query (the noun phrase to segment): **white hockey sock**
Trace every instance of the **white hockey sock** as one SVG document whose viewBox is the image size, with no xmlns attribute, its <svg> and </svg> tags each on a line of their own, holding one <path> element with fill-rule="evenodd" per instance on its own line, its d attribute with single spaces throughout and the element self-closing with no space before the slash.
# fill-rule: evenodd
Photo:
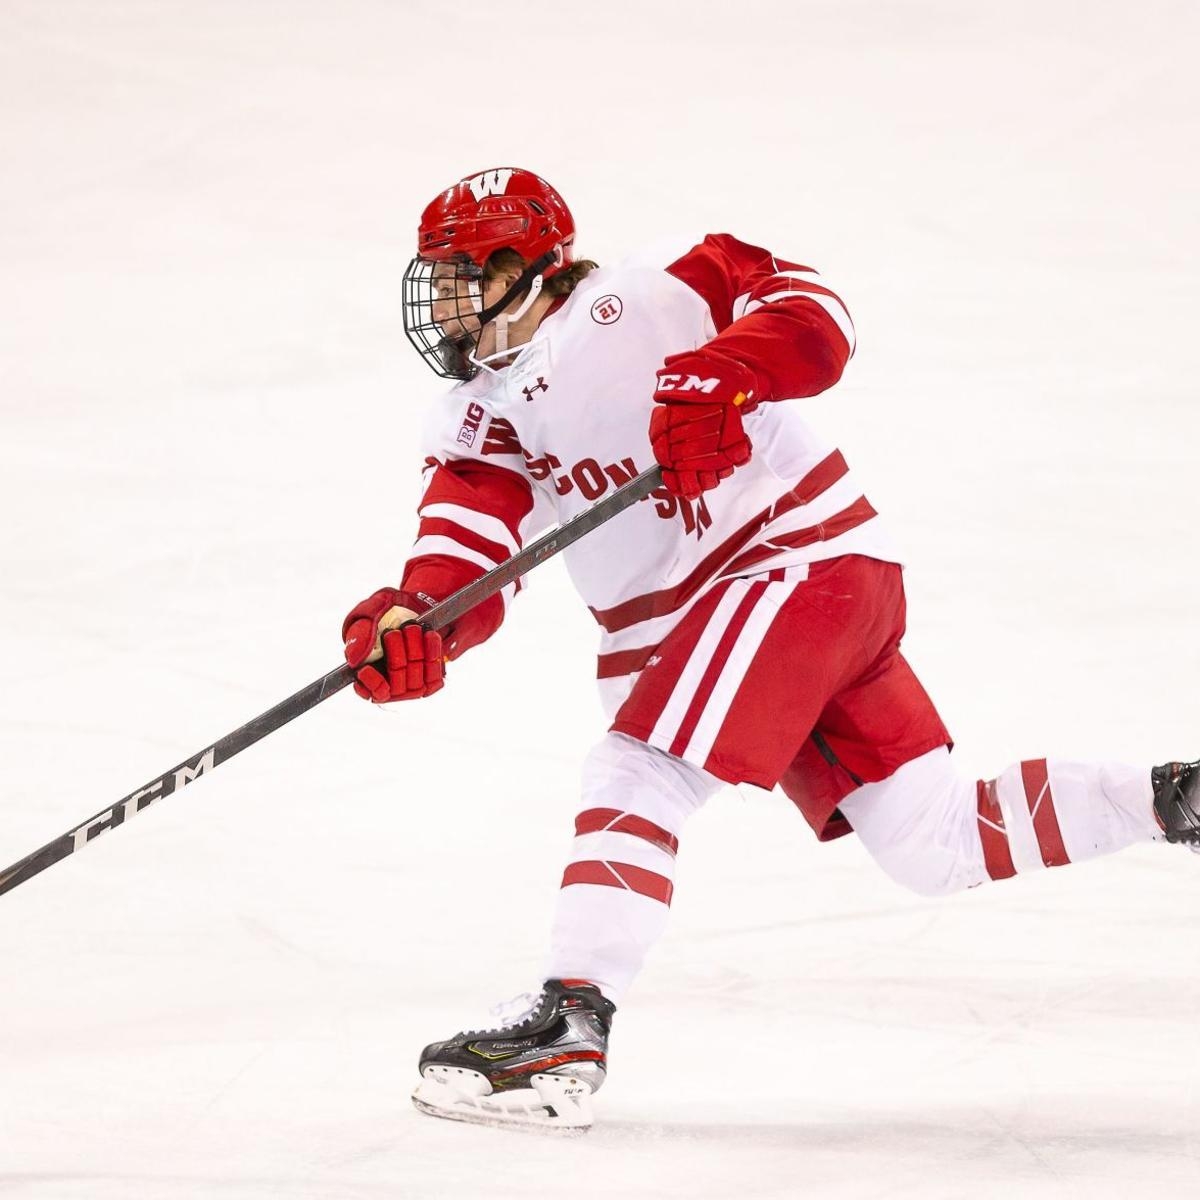
<svg viewBox="0 0 1200 1200">
<path fill-rule="evenodd" d="M 976 783 L 977 821 L 984 865 L 989 879 L 1010 878 L 1013 874 L 1076 862 L 1114 852 L 1138 841 L 1159 840 L 1163 837 L 1153 815 L 1153 794 L 1149 768 L 1112 764 L 1089 764 L 1052 759 L 1036 759 L 1013 764 L 993 780 Z"/>
<path fill-rule="evenodd" d="M 665 930 L 671 900 L 678 836 L 688 816 L 722 785 L 714 776 L 623 734 L 609 734 L 588 756 L 583 769 L 582 806 L 575 823 L 575 836 L 555 910 L 546 978 L 588 979 L 617 1005 L 644 962 L 645 955 Z"/>
<path fill-rule="evenodd" d="M 861 787 L 842 802 L 841 809 L 872 856 L 896 881 L 924 895 L 940 895 L 1012 875 L 1080 861 L 1115 851 L 1136 842 L 1162 839 L 1153 816 L 1150 769 L 1113 764 L 1087 764 L 1051 759 L 1028 760 L 1012 765 L 994 779 L 974 781 L 957 775 L 947 750 L 939 748 L 901 767 L 889 779 Z"/>
</svg>

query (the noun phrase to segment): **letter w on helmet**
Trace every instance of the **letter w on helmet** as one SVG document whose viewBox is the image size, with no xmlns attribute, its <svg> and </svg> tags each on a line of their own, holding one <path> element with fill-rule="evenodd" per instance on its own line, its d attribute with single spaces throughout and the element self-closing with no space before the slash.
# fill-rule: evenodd
<svg viewBox="0 0 1200 1200">
<path fill-rule="evenodd" d="M 513 169 L 494 169 L 471 178 L 466 181 L 468 187 L 477 202 L 481 202 L 490 196 L 504 194 L 514 173 Z"/>
</svg>

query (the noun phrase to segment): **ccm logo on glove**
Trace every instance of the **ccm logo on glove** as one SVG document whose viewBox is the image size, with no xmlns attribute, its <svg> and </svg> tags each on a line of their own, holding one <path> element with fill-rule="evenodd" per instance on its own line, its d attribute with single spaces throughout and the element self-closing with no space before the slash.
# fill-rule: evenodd
<svg viewBox="0 0 1200 1200">
<path fill-rule="evenodd" d="M 658 376 L 658 390 L 678 392 L 697 391 L 707 394 L 711 394 L 716 392 L 721 383 L 720 378 L 712 378 L 702 379 L 695 375 L 684 376 L 679 374 L 660 372 Z"/>
<path fill-rule="evenodd" d="M 718 353 L 703 349 L 668 357 L 658 373 L 649 433 L 655 458 L 662 465 L 664 485 L 672 495 L 691 500 L 712 488 L 751 458 L 751 445 L 743 429 L 741 413 L 753 409 L 756 380 L 747 367 Z"/>
</svg>

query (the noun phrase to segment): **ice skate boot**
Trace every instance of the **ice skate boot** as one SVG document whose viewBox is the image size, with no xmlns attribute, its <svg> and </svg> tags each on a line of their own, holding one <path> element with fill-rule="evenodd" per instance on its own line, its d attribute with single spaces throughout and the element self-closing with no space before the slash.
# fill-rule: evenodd
<svg viewBox="0 0 1200 1200">
<path fill-rule="evenodd" d="M 593 984 L 575 980 L 547 980 L 538 996 L 529 995 L 512 1018 L 491 1029 L 462 1032 L 449 1039 L 426 1046 L 419 1059 L 422 1079 L 412 1096 L 416 1108 L 431 1115 L 480 1124 L 579 1133 L 591 1127 L 593 1116 L 590 1099 L 605 1079 L 608 1036 L 615 1007 Z"/>
<path fill-rule="evenodd" d="M 1186 763 L 1172 762 L 1152 769 L 1155 816 L 1169 843 L 1186 843 L 1192 851 L 1200 852 L 1200 760 Z"/>
</svg>

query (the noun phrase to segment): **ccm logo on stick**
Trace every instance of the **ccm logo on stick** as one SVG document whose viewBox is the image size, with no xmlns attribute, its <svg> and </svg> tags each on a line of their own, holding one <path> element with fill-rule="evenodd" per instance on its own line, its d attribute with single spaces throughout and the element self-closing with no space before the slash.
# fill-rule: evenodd
<svg viewBox="0 0 1200 1200">
<path fill-rule="evenodd" d="M 214 766 L 215 746 L 203 752 L 194 766 L 185 764 L 136 792 L 89 823 L 74 830 L 71 835 L 76 851 L 94 838 L 121 824 L 164 796 L 172 794 Z"/>
<path fill-rule="evenodd" d="M 669 389 L 679 391 L 697 391 L 708 394 L 714 392 L 719 385 L 719 380 L 715 378 L 707 379 L 702 379 L 694 375 L 663 374 L 658 377 L 658 384 L 660 389 Z"/>
</svg>

